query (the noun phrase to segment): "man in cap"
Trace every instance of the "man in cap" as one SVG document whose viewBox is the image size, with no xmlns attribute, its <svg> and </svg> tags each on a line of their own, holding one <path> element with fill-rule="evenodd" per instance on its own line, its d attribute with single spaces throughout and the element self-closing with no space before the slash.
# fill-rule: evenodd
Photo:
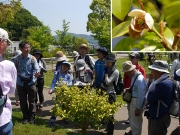
<svg viewBox="0 0 180 135">
<path fill-rule="evenodd" d="M 94 86 L 97 88 L 100 88 L 104 75 L 104 69 L 106 65 L 106 63 L 104 59 L 105 59 L 105 58 L 108 54 L 108 52 L 106 48 L 104 47 L 100 47 L 97 49 L 98 57 L 99 59 L 95 62 L 94 71 L 95 78 L 94 82 Z"/>
<path fill-rule="evenodd" d="M 148 135 L 156 135 L 154 134 L 161 135 L 166 135 L 167 133 L 167 128 L 169 127 L 171 120 L 169 112 L 169 109 L 172 103 L 174 94 L 173 93 L 173 84 L 171 80 L 169 78 L 169 70 L 168 72 L 169 67 L 167 62 L 165 61 L 156 60 L 152 65 L 148 66 L 149 69 L 151 69 L 151 73 L 153 77 L 154 80 L 149 87 L 148 91 L 146 95 L 146 99 L 149 106 L 149 110 L 148 129 Z"/>
<path fill-rule="evenodd" d="M 10 99 L 7 96 L 7 94 L 13 94 L 15 91 L 16 86 L 17 72 L 14 63 L 11 63 L 13 62 L 7 60 L 3 60 L 3 58 L 2 56 L 5 52 L 7 48 L 10 43 L 12 44 L 12 43 L 9 39 L 8 33 L 4 29 L 0 28 L 0 65 L 0 73 L 1 77 L 0 82 L 0 88 L 2 91 L 2 93 L 0 92 L 3 95 L 0 95 L 0 102 L 1 100 L 3 104 L 1 104 L 0 113 L 0 134 L 3 135 L 7 134 L 10 135 L 12 134 L 13 123 L 12 122 L 12 107 Z M 6 97 L 8 99 L 5 101 Z"/>
<path fill-rule="evenodd" d="M 137 70 L 141 72 L 145 79 L 146 79 L 146 74 L 145 70 L 139 63 L 140 58 L 140 54 L 138 52 L 134 52 L 130 54 L 130 61 L 131 61 L 133 65 L 135 65 Z M 131 83 L 131 79 L 132 77 L 127 75 L 125 72 L 123 80 L 124 85 L 124 89 L 127 88 L 129 88 Z M 129 117 L 128 120 L 124 123 L 129 124 Z M 129 107 L 128 105 L 127 109 Z"/>
<path fill-rule="evenodd" d="M 137 70 L 135 65 L 130 61 L 126 61 L 125 63 L 124 61 L 122 68 L 123 68 L 122 71 L 123 72 L 130 77 L 131 77 L 131 86 L 133 82 L 135 83 L 134 84 L 132 88 L 132 99 L 130 104 L 129 105 L 129 116 L 131 132 L 125 133 L 125 135 L 141 135 L 142 129 L 142 124 L 143 118 L 142 120 L 143 105 L 145 94 L 146 86 L 146 82 L 144 78 L 144 77 L 141 72 Z M 123 89 L 126 90 L 128 89 Z M 134 79 L 136 78 L 136 80 Z M 135 80 L 135 82 L 133 81 Z"/>
<path fill-rule="evenodd" d="M 86 44 L 82 44 L 78 46 L 78 50 L 80 55 L 76 58 L 74 65 L 76 66 L 76 64 L 79 59 L 83 59 L 86 63 L 89 68 L 93 71 L 94 65 L 95 65 L 95 61 L 93 57 L 92 57 L 87 54 L 89 51 L 89 49 L 87 45 Z"/>
</svg>

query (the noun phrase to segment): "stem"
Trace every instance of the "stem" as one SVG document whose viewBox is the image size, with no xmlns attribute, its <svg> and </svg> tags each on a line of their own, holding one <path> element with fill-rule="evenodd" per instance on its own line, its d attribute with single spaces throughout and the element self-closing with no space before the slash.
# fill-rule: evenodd
<svg viewBox="0 0 180 135">
<path fill-rule="evenodd" d="M 141 0 L 137 0 L 137 1 L 140 5 L 142 10 L 144 10 L 145 12 L 144 6 Z"/>
<path fill-rule="evenodd" d="M 163 43 L 164 48 L 165 48 L 171 51 L 174 51 L 174 49 L 172 49 L 172 48 L 168 43 L 164 37 L 162 36 L 161 35 L 156 29 L 153 25 L 152 30 L 161 40 L 162 45 Z"/>
</svg>

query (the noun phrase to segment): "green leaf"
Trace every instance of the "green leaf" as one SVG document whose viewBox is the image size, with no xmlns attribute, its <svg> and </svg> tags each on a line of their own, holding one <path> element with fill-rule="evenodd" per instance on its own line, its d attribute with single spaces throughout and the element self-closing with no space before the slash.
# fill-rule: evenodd
<svg viewBox="0 0 180 135">
<path fill-rule="evenodd" d="M 125 17 L 129 11 L 131 6 L 131 0 L 112 0 L 112 14 L 118 18 L 119 20 L 123 21 Z"/>
<path fill-rule="evenodd" d="M 156 47 L 157 46 L 150 46 L 146 47 L 143 49 L 139 51 L 154 51 Z"/>
<path fill-rule="evenodd" d="M 122 36 L 123 35 L 129 32 L 129 29 L 130 21 L 127 21 L 123 22 L 112 29 L 112 36 L 113 38 Z"/>
<path fill-rule="evenodd" d="M 112 18 L 112 29 L 116 26 L 115 22 Z"/>
<path fill-rule="evenodd" d="M 179 12 L 180 14 L 180 1 L 175 1 L 170 3 L 165 7 L 164 8 L 163 13 L 164 11 L 165 18 L 168 24 L 168 26 L 172 27 L 170 26 L 174 25 L 172 26 L 179 26 L 180 27 L 179 21 L 180 17 Z"/>
</svg>

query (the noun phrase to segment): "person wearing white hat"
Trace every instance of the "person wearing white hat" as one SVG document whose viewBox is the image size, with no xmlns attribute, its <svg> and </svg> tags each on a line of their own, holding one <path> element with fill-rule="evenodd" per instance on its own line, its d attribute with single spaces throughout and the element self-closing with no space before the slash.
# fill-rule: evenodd
<svg viewBox="0 0 180 135">
<path fill-rule="evenodd" d="M 180 81 L 180 75 L 179 77 L 176 73 L 176 70 L 180 69 L 180 55 L 179 53 L 179 57 L 173 61 L 171 68 L 171 74 L 173 79 L 179 81 Z"/>
<path fill-rule="evenodd" d="M 10 40 L 7 31 L 1 28 L 0 29 L 0 67 L 0 73 L 1 77 L 0 82 L 0 88 L 2 91 L 2 93 L 0 95 L 0 131 L 0 135 L 12 135 L 12 130 L 13 126 L 12 119 L 12 108 L 11 101 L 8 97 L 8 94 L 12 94 L 15 92 L 16 86 L 17 72 L 14 63 L 8 60 L 4 60 L 3 57 L 2 57 L 6 50 L 9 44 L 13 42 L 11 41 Z"/>
<path fill-rule="evenodd" d="M 123 72 L 130 77 L 132 77 L 131 82 L 131 86 L 133 82 L 135 83 L 134 84 L 132 88 L 132 97 L 131 101 L 129 105 L 129 112 L 130 128 L 131 128 L 130 132 L 127 132 L 123 135 L 141 135 L 142 129 L 142 124 L 143 120 L 142 117 L 143 109 L 143 105 L 145 94 L 146 86 L 146 82 L 144 78 L 144 77 L 141 72 L 137 70 L 135 65 L 133 65 L 131 61 L 126 61 L 125 63 L 124 61 L 122 68 L 123 68 L 122 71 Z M 124 89 L 125 92 L 128 89 Z M 134 79 L 136 78 L 136 80 Z M 135 80 L 135 82 L 133 81 Z"/>
<path fill-rule="evenodd" d="M 155 60 L 153 64 L 147 67 L 151 70 L 151 73 L 154 80 L 150 85 L 148 91 L 145 97 L 146 100 L 149 106 L 148 109 L 149 109 L 148 114 L 149 114 L 148 123 L 148 135 L 156 135 L 154 134 L 161 135 L 166 135 L 167 133 L 167 129 L 170 125 L 171 121 L 171 118 L 169 113 L 169 109 L 173 101 L 173 95 L 174 97 L 173 88 L 173 84 L 171 80 L 169 78 L 169 67 L 167 61 Z M 158 111 L 158 107 L 159 109 L 161 111 Z"/>
</svg>

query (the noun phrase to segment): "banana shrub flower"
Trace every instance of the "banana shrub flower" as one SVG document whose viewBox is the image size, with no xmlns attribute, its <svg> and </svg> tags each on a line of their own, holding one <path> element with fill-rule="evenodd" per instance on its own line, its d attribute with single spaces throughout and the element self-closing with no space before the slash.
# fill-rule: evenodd
<svg viewBox="0 0 180 135">
<path fill-rule="evenodd" d="M 137 38 L 138 38 L 144 34 L 144 32 L 148 31 L 153 28 L 154 22 L 154 21 L 151 15 L 150 14 L 145 12 L 145 11 L 139 9 L 135 9 L 133 10 L 130 12 L 129 12 L 128 16 L 131 16 L 135 18 L 132 18 L 131 23 L 129 27 L 129 32 L 132 37 Z"/>
</svg>

